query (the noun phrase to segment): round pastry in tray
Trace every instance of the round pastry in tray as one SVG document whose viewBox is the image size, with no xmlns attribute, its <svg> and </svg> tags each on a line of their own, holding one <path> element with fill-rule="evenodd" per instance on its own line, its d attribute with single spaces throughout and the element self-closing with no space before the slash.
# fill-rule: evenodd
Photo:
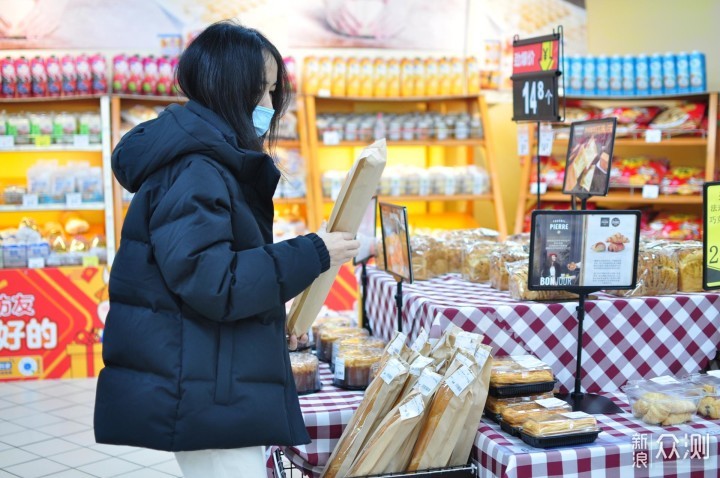
<svg viewBox="0 0 720 478">
<path fill-rule="evenodd" d="M 310 353 L 295 352 L 290 354 L 291 367 L 297 391 L 299 395 L 307 394 L 316 392 L 320 390 L 322 386 L 318 372 L 318 360 L 316 356 Z"/>
<path fill-rule="evenodd" d="M 334 368 L 334 363 L 335 357 L 337 357 L 339 352 L 352 349 L 356 350 L 375 349 L 384 350 L 386 346 L 386 342 L 382 339 L 376 337 L 360 336 L 354 336 L 356 337 L 342 338 L 333 343 L 332 353 L 330 362 L 332 371 Z"/>
<path fill-rule="evenodd" d="M 339 352 L 336 359 L 333 384 L 338 387 L 353 390 L 365 390 L 369 384 L 372 366 L 380 361 L 383 355 L 383 349 L 347 349 Z"/>
<path fill-rule="evenodd" d="M 356 327 L 334 327 L 326 326 L 320 329 L 319 335 L 316 341 L 316 346 L 318 359 L 325 362 L 330 362 L 332 355 L 333 345 L 336 341 L 341 339 L 369 335 L 367 330 Z"/>
</svg>

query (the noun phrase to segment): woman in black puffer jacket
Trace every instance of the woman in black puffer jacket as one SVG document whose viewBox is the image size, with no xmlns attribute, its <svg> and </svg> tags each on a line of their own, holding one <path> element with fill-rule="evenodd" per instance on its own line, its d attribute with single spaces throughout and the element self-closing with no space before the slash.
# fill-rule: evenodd
<svg viewBox="0 0 720 478">
<path fill-rule="evenodd" d="M 171 105 L 156 119 L 137 126 L 122 139 L 113 153 L 112 168 L 121 185 L 135 194 L 123 226 L 121 244 L 110 275 L 110 311 L 105 325 L 103 355 L 105 366 L 98 379 L 95 413 L 95 436 L 98 443 L 138 446 L 175 452 L 185 477 L 262 476 L 265 472 L 262 446 L 308 444 L 289 362 L 284 303 L 308 287 L 320 273 L 353 257 L 359 244 L 347 234 L 319 232 L 272 244 L 273 196 L 280 174 L 271 157 L 263 152 L 266 140 L 275 138 L 276 124 L 288 101 L 288 81 L 280 53 L 261 33 L 229 22 L 219 22 L 202 32 L 182 55 L 177 72 L 180 87 L 190 100 L 185 106 Z"/>
</svg>

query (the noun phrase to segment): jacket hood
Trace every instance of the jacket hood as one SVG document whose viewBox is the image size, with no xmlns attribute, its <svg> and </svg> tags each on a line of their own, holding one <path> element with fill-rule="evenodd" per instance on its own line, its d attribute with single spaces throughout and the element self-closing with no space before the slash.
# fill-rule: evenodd
<svg viewBox="0 0 720 478">
<path fill-rule="evenodd" d="M 124 188 L 133 193 L 137 191 L 145 180 L 156 171 L 189 154 L 200 154 L 214 159 L 230 170 L 239 182 L 252 182 L 262 167 L 268 165 L 276 171 L 271 158 L 264 153 L 243 149 L 238 146 L 236 135 L 227 123 L 215 113 L 196 102 L 190 101 L 184 106 L 174 104 L 168 107 L 156 119 L 140 124 L 124 136 L 115 149 L 112 156 L 112 169 L 119 182 Z"/>
</svg>

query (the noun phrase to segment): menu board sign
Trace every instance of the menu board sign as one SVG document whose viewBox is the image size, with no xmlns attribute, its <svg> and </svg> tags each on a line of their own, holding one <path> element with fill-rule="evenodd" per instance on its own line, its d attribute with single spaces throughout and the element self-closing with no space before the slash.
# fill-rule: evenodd
<svg viewBox="0 0 720 478">
<path fill-rule="evenodd" d="M 613 117 L 604 119 L 579 122 L 572 123 L 569 142 L 563 188 L 565 194 L 604 196 L 608 193 L 610 171 L 612 159 L 617 119 Z"/>
<path fill-rule="evenodd" d="M 703 288 L 707 290 L 720 289 L 720 182 L 707 182 L 704 187 L 704 225 L 703 229 L 704 233 L 703 237 L 704 249 L 703 271 Z"/>
<path fill-rule="evenodd" d="M 406 207 L 385 203 L 379 203 L 385 263 L 385 270 L 397 277 L 409 283 L 413 282 L 408 230 L 407 211 Z"/>
<path fill-rule="evenodd" d="M 604 289 L 631 289 L 635 287 L 636 277 L 640 211 L 544 211 L 533 211 L 530 253 L 529 290 L 567 290 L 580 292 Z"/>
</svg>

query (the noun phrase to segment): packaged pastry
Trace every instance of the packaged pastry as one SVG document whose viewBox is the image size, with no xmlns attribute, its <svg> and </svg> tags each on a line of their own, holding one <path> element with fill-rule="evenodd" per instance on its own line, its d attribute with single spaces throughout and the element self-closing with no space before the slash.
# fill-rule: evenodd
<svg viewBox="0 0 720 478">
<path fill-rule="evenodd" d="M 701 399 L 705 396 L 705 392 L 699 387 L 687 381 L 682 382 L 672 377 L 658 377 L 653 379 L 629 382 L 623 389 L 626 394 L 634 416 L 651 425 L 670 426 L 681 424 L 690 421 L 697 410 Z"/>
<path fill-rule="evenodd" d="M 334 327 L 326 326 L 321 329 L 316 344 L 316 349 L 319 360 L 326 362 L 330 361 L 332 354 L 332 350 L 334 342 L 343 338 L 347 338 L 361 336 L 368 336 L 368 330 L 356 327 Z"/>
<path fill-rule="evenodd" d="M 637 284 L 634 290 L 614 290 L 606 292 L 616 295 L 625 297 L 669 295 L 677 293 L 678 289 L 678 260 L 672 249 L 659 245 L 655 246 L 651 245 L 638 254 L 637 277 Z"/>
<path fill-rule="evenodd" d="M 531 355 L 510 356 L 496 357 L 493 362 L 490 380 L 490 395 L 497 397 L 510 397 L 547 392 L 553 390 L 555 382 L 552 370 L 548 365 Z"/>
<path fill-rule="evenodd" d="M 662 179 L 667 173 L 669 169 L 669 164 L 667 159 L 663 158 L 649 158 L 642 156 L 636 156 L 632 157 L 613 158 L 611 169 L 609 182 L 611 187 L 641 187 L 648 184 L 659 185 Z"/>
<path fill-rule="evenodd" d="M 411 247 L 413 274 L 414 280 L 426 280 L 448 273 L 448 260 L 446 252 L 438 240 L 432 237 L 424 235 L 413 235 L 411 238 Z"/>
<path fill-rule="evenodd" d="M 370 371 L 373 364 L 379 363 L 383 355 L 383 350 L 376 348 L 359 349 L 355 348 L 346 348 L 339 351 L 335 361 L 334 374 L 333 382 L 335 386 L 342 388 L 353 390 L 363 390 L 367 388 L 370 382 Z"/>
<path fill-rule="evenodd" d="M 367 350 L 374 349 L 379 350 L 382 354 L 387 344 L 382 338 L 364 336 L 360 336 L 340 339 L 334 342 L 330 363 L 333 364 L 339 353 L 354 350 Z"/>
<path fill-rule="evenodd" d="M 705 179 L 705 172 L 702 168 L 692 167 L 672 167 L 668 173 L 661 179 L 661 193 L 669 195 L 677 194 L 678 195 L 689 195 L 702 194 L 703 186 Z"/>
<path fill-rule="evenodd" d="M 648 124 L 659 114 L 662 108 L 651 106 L 645 107 L 624 107 L 606 108 L 601 111 L 601 118 L 608 118 L 617 117 L 617 123 L 616 134 L 619 136 L 635 132 L 635 131 L 647 128 Z"/>
<path fill-rule="evenodd" d="M 316 356 L 310 353 L 294 352 L 290 354 L 290 359 L 293 376 L 298 394 L 305 394 L 317 392 L 322 388 L 320 378 L 318 372 L 318 360 Z"/>
<path fill-rule="evenodd" d="M 323 317 L 318 317 L 313 323 L 311 330 L 312 335 L 310 338 L 311 341 L 317 341 L 321 328 L 325 326 L 334 327 L 349 327 L 353 325 L 352 321 L 349 317 L 339 316 L 327 316 Z"/>
<path fill-rule="evenodd" d="M 532 291 L 528 289 L 528 259 L 519 261 L 506 263 L 506 268 L 508 272 L 508 288 L 511 297 L 516 300 L 543 301 L 547 301 L 570 300 L 577 299 L 577 295 L 566 291 L 556 290 Z"/>
<path fill-rule="evenodd" d="M 720 419 L 720 376 L 716 375 L 710 375 L 710 373 L 719 373 L 716 371 L 712 371 L 707 374 L 694 374 L 687 378 L 693 384 L 700 386 L 705 394 L 699 401 L 697 410 L 698 414 L 715 420 Z"/>
<path fill-rule="evenodd" d="M 501 414 L 503 410 L 509 406 L 519 404 L 532 402 L 536 400 L 540 400 L 554 397 L 553 392 L 543 392 L 545 393 L 524 396 L 507 398 L 499 398 L 491 396 L 488 397 L 486 402 L 485 409 L 489 414 L 494 415 Z"/>
<path fill-rule="evenodd" d="M 688 131 L 700 129 L 705 115 L 706 105 L 703 103 L 687 103 L 687 104 L 671 107 L 657 115 L 650 124 L 649 128 L 653 129 L 670 130 L 683 130 Z"/>
<path fill-rule="evenodd" d="M 389 359 L 381 368 L 378 375 L 379 379 L 372 382 L 366 391 L 362 401 L 344 430 L 321 476 L 327 478 L 351 476 L 350 468 L 367 440 L 392 409 L 402 389 L 408 374 L 408 364 L 395 355 Z"/>
<path fill-rule="evenodd" d="M 506 245 L 494 251 L 489 255 L 490 263 L 490 271 L 489 275 L 491 287 L 500 290 L 508 290 L 509 286 L 508 278 L 509 278 L 505 263 L 528 259 L 529 256 L 524 247 L 514 244 L 510 245 Z"/>
<path fill-rule="evenodd" d="M 461 273 L 464 280 L 475 283 L 485 282 L 489 280 L 490 270 L 490 261 L 489 256 L 492 251 L 497 247 L 496 243 L 488 241 L 473 241 L 466 244 L 463 250 L 462 261 L 462 268 Z"/>
<path fill-rule="evenodd" d="M 671 213 L 661 212 L 655 218 L 651 220 L 643 231 L 646 236 L 656 239 L 695 240 L 702 240 L 702 228 L 703 226 L 702 217 L 694 214 Z"/>
<path fill-rule="evenodd" d="M 520 434 L 522 440 L 532 446 L 540 448 L 547 448 L 559 446 L 566 446 L 593 443 L 597 438 L 600 431 L 595 417 L 583 412 L 565 412 L 559 414 L 527 420 L 523 425 Z"/>
<path fill-rule="evenodd" d="M 525 421 L 532 419 L 540 419 L 553 416 L 560 413 L 572 411 L 572 407 L 567 402 L 553 397 L 553 398 L 542 399 L 529 402 L 523 402 L 508 406 L 501 412 L 501 417 L 503 422 L 512 427 L 517 427 L 524 426 Z"/>
<path fill-rule="evenodd" d="M 696 241 L 683 241 L 667 246 L 673 250 L 678 264 L 678 292 L 703 292 L 703 274 L 702 270 L 703 264 L 703 246 L 702 242 Z"/>
<path fill-rule="evenodd" d="M 452 235 L 448 234 L 441 243 L 441 247 L 444 251 L 447 262 L 447 273 L 461 273 L 462 269 L 462 260 L 465 247 L 470 239 L 468 237 L 461 235 Z"/>
</svg>

